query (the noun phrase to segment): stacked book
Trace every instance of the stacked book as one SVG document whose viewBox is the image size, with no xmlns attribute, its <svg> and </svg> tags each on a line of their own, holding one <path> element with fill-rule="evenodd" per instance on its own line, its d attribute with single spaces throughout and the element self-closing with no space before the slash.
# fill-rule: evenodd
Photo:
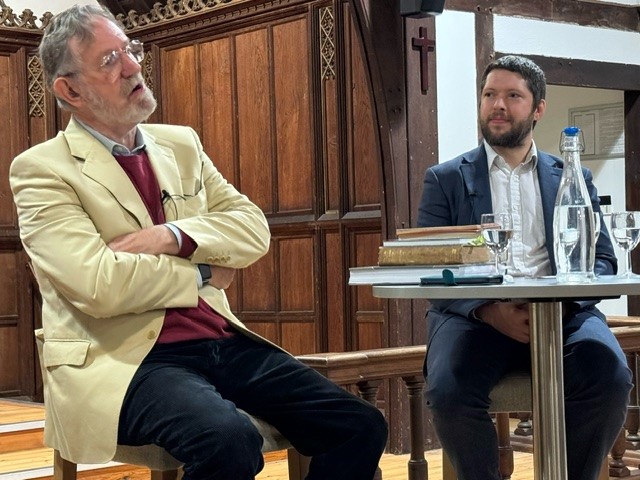
<svg viewBox="0 0 640 480">
<path fill-rule="evenodd" d="M 401 229 L 397 231 L 397 240 L 384 241 L 383 245 L 379 248 L 378 265 L 450 265 L 484 263 L 490 261 L 490 254 L 488 249 L 481 240 L 480 225 L 468 225 L 466 226 L 442 227 L 432 227 Z"/>
<path fill-rule="evenodd" d="M 422 276 L 440 275 L 445 267 L 457 275 L 484 275 L 492 272 L 491 257 L 490 252 L 481 239 L 480 225 L 465 225 L 467 226 L 432 227 L 401 229 L 397 231 L 397 239 L 384 241 L 379 249 L 378 266 L 350 268 L 349 285 L 394 284 L 419 284 Z"/>
</svg>

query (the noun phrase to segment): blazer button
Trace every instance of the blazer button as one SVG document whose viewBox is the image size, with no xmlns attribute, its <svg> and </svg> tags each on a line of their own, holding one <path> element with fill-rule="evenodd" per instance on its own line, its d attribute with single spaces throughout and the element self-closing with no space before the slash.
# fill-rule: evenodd
<svg viewBox="0 0 640 480">
<path fill-rule="evenodd" d="M 154 330 L 150 330 L 147 335 L 147 337 L 150 341 L 151 340 L 155 339 L 157 335 L 155 331 Z"/>
</svg>

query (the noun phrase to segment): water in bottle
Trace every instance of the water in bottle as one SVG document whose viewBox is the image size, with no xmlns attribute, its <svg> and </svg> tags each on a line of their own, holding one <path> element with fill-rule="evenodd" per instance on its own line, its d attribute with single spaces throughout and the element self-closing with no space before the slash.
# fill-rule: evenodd
<svg viewBox="0 0 640 480">
<path fill-rule="evenodd" d="M 582 283 L 589 282 L 594 278 L 595 248 L 595 228 L 593 214 L 593 209 L 582 171 L 580 160 L 580 153 L 583 149 L 580 129 L 576 127 L 566 127 L 562 133 L 560 147 L 564 161 L 563 172 L 555 203 L 553 227 L 554 237 L 554 253 L 557 272 L 556 276 L 559 283 Z"/>
</svg>

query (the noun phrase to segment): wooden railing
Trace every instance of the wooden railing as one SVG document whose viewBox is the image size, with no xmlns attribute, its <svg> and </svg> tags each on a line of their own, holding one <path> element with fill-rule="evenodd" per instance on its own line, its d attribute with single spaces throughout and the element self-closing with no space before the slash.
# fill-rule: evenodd
<svg viewBox="0 0 640 480">
<path fill-rule="evenodd" d="M 338 385 L 356 385 L 362 398 L 375 405 L 378 389 L 383 380 L 391 378 L 401 378 L 407 388 L 409 400 L 410 430 L 410 441 L 409 480 L 427 479 L 427 464 L 424 454 L 423 401 L 422 393 L 425 385 L 422 369 L 427 346 L 417 346 L 364 350 L 352 352 L 303 355 L 296 358 L 313 368 Z M 383 478 L 379 469 L 374 478 L 378 480 Z"/>
<path fill-rule="evenodd" d="M 375 404 L 378 388 L 384 379 L 401 378 L 406 387 L 409 400 L 410 430 L 410 459 L 408 463 L 408 480 L 424 480 L 428 478 L 427 463 L 424 455 L 423 394 L 425 383 L 422 371 L 427 346 L 416 346 L 387 348 L 350 352 L 302 355 L 297 358 L 307 365 L 315 369 L 337 384 L 344 386 L 355 385 L 363 399 Z M 618 440 L 612 449 L 609 472 L 612 477 L 629 476 L 629 470 L 625 464 L 625 452 L 630 449 L 640 452 L 640 438 L 639 434 L 640 420 L 637 391 L 634 386 L 625 426 Z M 608 323 L 626 355 L 635 383 L 638 376 L 637 360 L 640 353 L 640 317 L 608 317 Z M 375 479 L 382 479 L 381 473 L 377 472 Z"/>
</svg>

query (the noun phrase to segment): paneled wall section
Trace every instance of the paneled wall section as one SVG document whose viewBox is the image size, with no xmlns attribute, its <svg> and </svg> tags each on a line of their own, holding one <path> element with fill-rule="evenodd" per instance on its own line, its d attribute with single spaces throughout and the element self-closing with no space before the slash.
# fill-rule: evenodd
<svg viewBox="0 0 640 480">
<path fill-rule="evenodd" d="M 160 69 L 162 122 L 192 125 L 201 134 L 205 148 L 220 171 L 264 210 L 272 228 L 272 247 L 267 257 L 242 272 L 228 292 L 233 309 L 252 328 L 296 354 L 330 350 L 337 351 L 385 346 L 386 338 L 382 303 L 363 290 L 352 289 L 347 285 L 348 267 L 375 263 L 381 228 L 380 217 L 381 195 L 380 162 L 371 97 L 362 50 L 346 3 L 309 2 L 304 11 L 283 9 L 279 15 L 186 44 L 162 44 L 156 65 Z"/>
</svg>

